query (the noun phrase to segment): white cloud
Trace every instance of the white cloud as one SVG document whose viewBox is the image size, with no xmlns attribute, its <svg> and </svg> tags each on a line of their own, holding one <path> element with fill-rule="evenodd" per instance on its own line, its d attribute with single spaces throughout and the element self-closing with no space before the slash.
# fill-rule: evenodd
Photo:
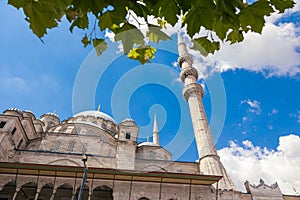
<svg viewBox="0 0 300 200">
<path fill-rule="evenodd" d="M 173 61 L 172 64 L 172 65 L 174 68 L 178 68 L 179 66 L 177 61 Z"/>
<path fill-rule="evenodd" d="M 7 77 L 0 80 L 0 84 L 3 89 L 5 89 L 10 92 L 20 94 L 24 94 L 30 92 L 30 89 L 26 81 L 19 77 L 15 76 L 11 77 Z"/>
<path fill-rule="evenodd" d="M 270 113 L 268 113 L 268 116 L 272 116 L 277 115 L 279 111 L 276 109 L 274 107 Z"/>
<path fill-rule="evenodd" d="M 268 124 L 267 126 L 269 130 L 273 130 L 273 125 Z"/>
<path fill-rule="evenodd" d="M 105 37 L 109 39 L 110 41 L 115 42 L 115 37 L 114 39 L 115 35 L 112 31 L 106 30 L 105 33 Z"/>
<path fill-rule="evenodd" d="M 294 112 L 296 113 L 291 113 L 289 116 L 293 118 L 296 118 L 297 122 L 300 123 L 300 110 L 298 111 Z"/>
<path fill-rule="evenodd" d="M 258 115 L 260 115 L 261 111 L 260 104 L 261 103 L 256 100 L 250 101 L 252 100 L 249 99 L 241 101 L 241 104 L 245 104 L 245 103 L 249 105 L 250 106 L 249 111 L 249 112 L 256 113 Z M 243 120 L 244 122 L 244 119 Z"/>
<path fill-rule="evenodd" d="M 264 147 L 255 146 L 252 142 L 248 140 L 244 141 L 242 147 L 232 141 L 230 142 L 230 146 L 219 150 L 218 153 L 224 166 L 239 189 L 245 192 L 243 184 L 247 179 L 252 184 L 257 182 L 261 178 L 266 181 L 267 184 L 277 182 L 281 190 L 285 194 L 300 194 L 300 156 L 300 137 L 296 135 L 290 134 L 292 135 L 282 136 L 279 139 L 279 144 L 276 150 L 268 149 Z"/>
<path fill-rule="evenodd" d="M 215 72 L 224 72 L 230 70 L 243 69 L 255 72 L 262 72 L 266 77 L 275 76 L 294 76 L 300 73 L 300 53 L 295 50 L 300 47 L 300 35 L 299 37 L 300 28 L 295 26 L 293 23 L 287 23 L 276 25 L 274 23 L 283 16 L 287 16 L 295 12 L 300 10 L 300 0 L 297 0 L 295 8 L 287 10 L 284 14 L 275 13 L 266 18 L 266 23 L 261 34 L 250 32 L 244 34 L 244 40 L 243 42 L 231 45 L 228 43 L 221 44 L 221 48 L 214 55 L 210 54 L 206 57 L 201 56 L 199 52 L 191 50 L 189 51 L 194 57 L 195 67 L 202 72 L 201 76 L 198 78 L 206 78 Z M 201 30 L 200 35 L 204 32 Z"/>
<path fill-rule="evenodd" d="M 300 37 L 296 35 L 296 28 L 293 23 L 283 24 L 276 26 L 271 23 L 266 23 L 261 35 L 256 33 L 248 33 L 244 35 L 245 38 L 243 42 L 231 45 L 227 44 L 222 45 L 221 49 L 213 55 L 210 55 L 210 59 L 216 64 L 216 70 L 222 72 L 231 69 L 245 69 L 251 71 L 264 73 L 267 76 L 277 76 L 288 75 L 293 76 L 300 72 L 300 54 L 294 50 L 300 45 Z"/>
</svg>

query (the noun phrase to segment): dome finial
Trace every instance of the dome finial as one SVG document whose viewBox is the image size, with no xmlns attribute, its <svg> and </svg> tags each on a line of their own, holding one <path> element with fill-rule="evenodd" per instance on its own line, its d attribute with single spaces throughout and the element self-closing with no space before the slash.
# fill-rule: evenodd
<svg viewBox="0 0 300 200">
<path fill-rule="evenodd" d="M 100 109 L 101 107 L 99 103 L 97 111 L 100 112 Z"/>
</svg>

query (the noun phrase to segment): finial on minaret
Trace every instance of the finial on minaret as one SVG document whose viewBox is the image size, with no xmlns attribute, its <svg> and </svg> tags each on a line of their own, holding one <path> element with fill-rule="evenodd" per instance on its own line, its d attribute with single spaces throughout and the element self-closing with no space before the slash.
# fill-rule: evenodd
<svg viewBox="0 0 300 200">
<path fill-rule="evenodd" d="M 160 145 L 159 142 L 159 133 L 157 124 L 156 115 L 154 115 L 153 131 L 153 143 L 158 144 L 156 145 Z"/>
</svg>

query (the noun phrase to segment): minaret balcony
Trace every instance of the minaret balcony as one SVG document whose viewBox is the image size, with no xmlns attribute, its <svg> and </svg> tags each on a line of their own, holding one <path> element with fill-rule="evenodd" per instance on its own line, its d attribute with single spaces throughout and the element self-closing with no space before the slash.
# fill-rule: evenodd
<svg viewBox="0 0 300 200">
<path fill-rule="evenodd" d="M 183 88 L 183 92 L 182 92 L 184 99 L 188 101 L 188 100 L 191 95 L 195 96 L 199 96 L 198 95 L 202 98 L 204 94 L 204 92 L 202 86 L 197 83 L 192 83 L 187 85 Z"/>
<path fill-rule="evenodd" d="M 195 82 L 198 78 L 198 74 L 197 70 L 193 67 L 189 67 L 187 68 L 183 68 L 181 72 L 180 73 L 180 78 L 182 82 L 185 82 L 185 79 L 189 76 L 193 76 L 195 80 Z"/>
</svg>

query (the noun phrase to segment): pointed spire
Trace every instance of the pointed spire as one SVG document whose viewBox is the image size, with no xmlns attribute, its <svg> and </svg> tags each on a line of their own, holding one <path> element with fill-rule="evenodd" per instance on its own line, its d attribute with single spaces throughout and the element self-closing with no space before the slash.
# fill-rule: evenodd
<svg viewBox="0 0 300 200">
<path fill-rule="evenodd" d="M 178 52 L 179 54 L 178 63 L 181 68 L 192 67 L 193 61 L 193 60 L 192 56 L 188 53 L 187 49 L 186 44 L 183 39 L 183 38 L 179 32 L 178 33 Z M 186 64 L 183 63 L 186 62 Z"/>
<path fill-rule="evenodd" d="M 156 115 L 154 115 L 154 120 L 153 129 L 153 133 L 158 133 L 158 128 L 157 124 Z"/>
<path fill-rule="evenodd" d="M 178 51 L 180 56 L 188 55 L 188 54 L 185 42 L 184 42 L 183 38 L 180 33 L 179 31 L 178 33 Z"/>
<path fill-rule="evenodd" d="M 101 107 L 99 103 L 97 111 L 100 112 L 100 109 Z"/>
<path fill-rule="evenodd" d="M 178 45 L 182 43 L 184 44 L 184 42 L 180 32 L 178 32 Z"/>
<path fill-rule="evenodd" d="M 158 144 L 156 145 L 160 145 L 159 142 L 159 133 L 157 124 L 156 115 L 154 115 L 154 119 L 153 130 L 153 143 Z"/>
</svg>

